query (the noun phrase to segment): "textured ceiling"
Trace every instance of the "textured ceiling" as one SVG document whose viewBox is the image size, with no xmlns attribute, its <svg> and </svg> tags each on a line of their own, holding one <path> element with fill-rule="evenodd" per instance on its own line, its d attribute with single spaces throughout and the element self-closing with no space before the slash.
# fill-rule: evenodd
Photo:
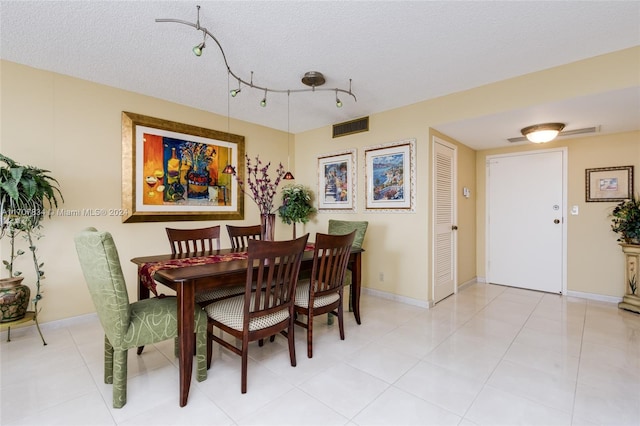
<svg viewBox="0 0 640 426">
<path fill-rule="evenodd" d="M 334 92 L 294 93 L 290 95 L 290 130 L 295 133 L 379 112 L 595 56 L 640 45 L 640 1 L 614 2 L 610 1 L 498 2 L 425 1 L 409 2 L 352 1 L 230 2 L 206 1 L 0 1 L 0 57 L 7 60 L 84 79 L 226 115 L 228 86 L 236 87 L 237 81 L 228 82 L 227 71 L 220 51 L 210 39 L 201 57 L 194 56 L 190 49 L 202 40 L 202 35 L 192 27 L 173 23 L 156 23 L 155 18 L 172 18 L 196 22 L 196 4 L 201 5 L 200 22 L 220 41 L 232 71 L 249 82 L 252 70 L 254 84 L 278 90 L 306 88 L 300 81 L 305 72 L 313 70 L 323 72 L 328 81 L 323 87 L 349 88 L 349 78 L 358 102 L 341 93 L 344 108 L 336 109 Z M 438 129 L 477 149 L 505 145 L 505 138 L 516 136 L 519 128 L 532 123 L 523 117 L 533 111 L 517 111 L 508 116 L 513 128 L 495 130 L 503 116 L 474 120 L 472 129 L 467 123 L 447 123 Z M 266 109 L 258 106 L 265 93 L 247 88 L 229 103 L 231 117 L 287 131 L 287 94 L 268 94 Z M 637 87 L 617 94 L 602 94 L 610 103 L 608 113 L 615 117 L 620 104 L 626 102 L 626 123 L 587 123 L 624 131 L 639 127 L 640 97 Z M 604 99 L 569 100 L 550 106 L 559 110 L 582 107 L 584 114 L 600 114 L 587 108 L 588 101 L 598 103 Z M 493 125 L 493 134 L 481 127 Z"/>
</svg>

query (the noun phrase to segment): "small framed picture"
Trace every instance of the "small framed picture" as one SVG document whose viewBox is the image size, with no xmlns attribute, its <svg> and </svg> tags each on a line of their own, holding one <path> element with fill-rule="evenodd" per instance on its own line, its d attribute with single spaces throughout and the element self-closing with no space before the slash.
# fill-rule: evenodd
<svg viewBox="0 0 640 426">
<path fill-rule="evenodd" d="M 611 167 L 586 169 L 586 202 L 619 202 L 631 198 L 633 191 L 633 166 L 620 166 L 616 167 Z"/>
<path fill-rule="evenodd" d="M 356 200 L 356 167 L 355 163 L 356 153 L 355 149 L 325 154 L 318 157 L 318 210 L 320 213 L 325 212 L 355 212 Z"/>
<path fill-rule="evenodd" d="M 365 148 L 366 182 L 366 210 L 373 212 L 415 212 L 415 139 L 411 139 L 380 145 Z"/>
</svg>

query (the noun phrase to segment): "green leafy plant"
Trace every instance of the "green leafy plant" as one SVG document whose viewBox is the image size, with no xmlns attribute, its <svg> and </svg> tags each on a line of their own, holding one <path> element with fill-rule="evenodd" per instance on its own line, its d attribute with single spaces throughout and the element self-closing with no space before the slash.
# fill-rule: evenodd
<svg viewBox="0 0 640 426">
<path fill-rule="evenodd" d="M 26 242 L 31 255 L 36 277 L 36 292 L 33 300 L 35 312 L 37 316 L 37 303 L 42 298 L 41 289 L 41 282 L 44 278 L 43 263 L 38 260 L 36 241 L 42 237 L 42 219 L 46 216 L 51 216 L 58 203 L 64 201 L 58 185 L 58 181 L 49 175 L 50 171 L 30 166 L 24 166 L 5 156 L 0 153 L 0 238 L 9 237 L 11 247 L 9 260 L 3 260 L 3 264 L 8 271 L 10 277 L 19 276 L 23 273 L 15 270 L 14 265 L 17 258 L 27 252 L 18 248 L 18 237 L 22 237 Z"/>
<path fill-rule="evenodd" d="M 627 200 L 621 202 L 612 210 L 611 217 L 612 222 L 611 227 L 612 231 L 617 233 L 619 237 L 617 241 L 628 243 L 640 244 L 640 198 L 636 195 Z"/>
<path fill-rule="evenodd" d="M 295 223 L 308 223 L 310 216 L 317 211 L 312 204 L 312 191 L 300 184 L 290 184 L 284 186 L 282 190 L 282 199 L 283 203 L 278 209 L 278 214 L 284 223 L 294 225 L 293 234 L 295 239 Z"/>
</svg>

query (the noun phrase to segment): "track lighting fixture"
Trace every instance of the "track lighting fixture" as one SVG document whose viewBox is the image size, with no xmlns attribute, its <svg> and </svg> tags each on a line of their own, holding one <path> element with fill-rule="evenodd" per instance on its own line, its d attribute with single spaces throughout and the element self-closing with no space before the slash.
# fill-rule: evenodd
<svg viewBox="0 0 640 426">
<path fill-rule="evenodd" d="M 266 96 L 267 98 L 267 89 L 265 89 L 264 98 L 261 100 L 260 105 L 262 107 L 266 107 L 267 103 Z"/>
<path fill-rule="evenodd" d="M 294 180 L 295 178 L 290 171 L 290 150 L 289 146 L 290 124 L 290 94 L 288 91 L 287 96 L 287 171 L 283 178 L 285 180 Z"/>
<path fill-rule="evenodd" d="M 200 56 L 202 55 L 202 51 L 206 46 L 205 42 L 204 41 L 202 42 L 196 46 L 194 46 L 192 50 L 195 55 L 199 57 Z"/>
<path fill-rule="evenodd" d="M 223 174 L 229 174 L 233 175 L 236 173 L 234 168 L 231 163 L 232 159 L 231 158 L 231 151 L 227 146 L 227 164 L 222 171 Z M 230 104 L 229 97 L 227 97 L 227 134 L 230 138 Z M 228 72 L 227 86 L 227 90 L 229 90 L 229 74 Z M 236 95 L 231 94 L 232 97 Z"/>
<path fill-rule="evenodd" d="M 193 51 L 196 56 L 201 56 L 205 45 L 206 37 L 209 36 L 217 45 L 221 52 L 228 73 L 238 81 L 238 88 L 230 91 L 231 96 L 234 97 L 241 91 L 242 84 L 254 89 L 262 90 L 266 93 L 263 99 L 260 103 L 261 106 L 266 106 L 266 96 L 267 92 L 283 93 L 300 92 L 331 91 L 335 91 L 336 95 L 336 105 L 339 109 L 343 104 L 337 96 L 339 92 L 347 94 L 357 101 L 355 94 L 351 91 L 351 78 L 349 81 L 349 89 L 333 88 L 320 88 L 326 81 L 322 73 L 315 71 L 310 71 L 305 73 L 302 79 L 303 84 L 309 86 L 309 88 L 297 89 L 271 89 L 253 84 L 253 71 L 250 82 L 241 78 L 231 70 L 227 60 L 226 54 L 217 38 L 212 35 L 205 27 L 201 27 L 199 19 L 200 6 L 197 6 L 197 22 L 193 23 L 182 20 L 170 18 L 162 19 L 156 19 L 155 21 L 161 23 L 166 22 L 173 23 L 177 23 L 193 27 L 197 30 L 203 32 L 205 41 L 194 47 Z"/>
</svg>

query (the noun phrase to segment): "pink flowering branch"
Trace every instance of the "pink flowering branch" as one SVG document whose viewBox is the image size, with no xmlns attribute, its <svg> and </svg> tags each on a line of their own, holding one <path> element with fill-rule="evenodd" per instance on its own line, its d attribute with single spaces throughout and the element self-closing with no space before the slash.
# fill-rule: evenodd
<svg viewBox="0 0 640 426">
<path fill-rule="evenodd" d="M 246 160 L 247 174 L 246 182 L 242 181 L 235 173 L 234 175 L 242 192 L 248 195 L 258 206 L 261 214 L 269 214 L 275 211 L 273 204 L 273 199 L 276 194 L 279 183 L 286 173 L 281 162 L 276 170 L 277 176 L 273 182 L 268 175 L 268 171 L 271 163 L 270 162 L 263 166 L 257 155 L 253 165 L 248 155 L 245 155 Z"/>
</svg>

